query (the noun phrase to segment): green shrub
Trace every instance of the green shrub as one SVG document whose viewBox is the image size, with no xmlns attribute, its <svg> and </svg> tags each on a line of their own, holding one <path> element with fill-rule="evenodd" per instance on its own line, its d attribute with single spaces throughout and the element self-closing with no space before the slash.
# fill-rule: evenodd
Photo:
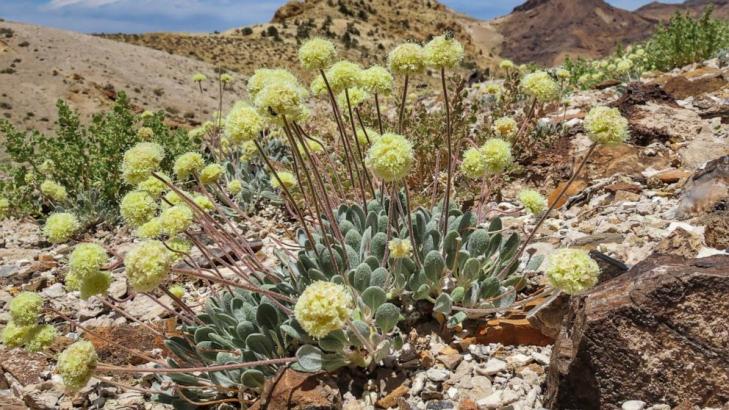
<svg viewBox="0 0 729 410">
<path fill-rule="evenodd" d="M 10 159 L 0 169 L 0 194 L 11 202 L 16 216 L 28 215 L 38 217 L 54 209 L 71 209 L 86 224 L 92 224 L 103 220 L 114 221 L 118 215 L 118 204 L 123 195 L 131 188 L 123 183 L 119 166 L 125 151 L 146 137 L 164 146 L 167 156 L 162 168 L 169 170 L 174 157 L 198 146 L 196 142 L 190 140 L 184 130 L 173 130 L 164 124 L 163 113 L 135 115 L 125 94 L 120 93 L 114 106 L 107 112 L 95 115 L 87 126 L 82 124 L 78 115 L 62 100 L 57 101 L 58 119 L 54 136 L 46 135 L 36 131 L 19 131 L 7 120 L 0 121 L 0 133 L 3 137 L 3 148 Z M 60 203 L 51 200 L 40 192 L 40 185 L 49 179 L 66 188 L 68 199 Z M 145 127 L 146 134 L 137 130 Z"/>
</svg>

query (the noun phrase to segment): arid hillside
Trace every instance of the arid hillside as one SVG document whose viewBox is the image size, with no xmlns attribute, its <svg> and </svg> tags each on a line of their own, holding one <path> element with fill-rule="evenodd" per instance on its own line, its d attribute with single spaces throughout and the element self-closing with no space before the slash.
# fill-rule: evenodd
<svg viewBox="0 0 729 410">
<path fill-rule="evenodd" d="M 46 130 L 53 127 L 56 113 L 55 102 L 62 98 L 83 115 L 90 115 L 111 104 L 119 91 L 125 91 L 138 110 L 165 110 L 171 122 L 193 125 L 208 119 L 217 106 L 218 89 L 211 80 L 200 93 L 198 86 L 191 81 L 191 76 L 199 71 L 211 78 L 215 76 L 213 67 L 198 60 L 82 34 L 26 24 L 0 22 L 0 114 L 17 126 Z M 243 89 L 241 81 L 234 81 L 230 88 L 236 93 Z"/>
<path fill-rule="evenodd" d="M 725 19 L 729 18 L 729 0 L 688 0 L 681 4 L 669 4 L 658 2 L 652 2 L 636 10 L 636 13 L 646 18 L 659 21 L 666 21 L 678 11 L 687 12 L 694 16 L 701 14 L 709 6 L 713 7 L 713 15 Z"/>
<path fill-rule="evenodd" d="M 644 39 L 652 32 L 654 23 L 633 13 L 613 7 L 602 0 L 530 0 L 517 8 L 509 15 L 495 21 L 494 25 L 504 38 L 501 55 L 519 62 L 534 62 L 548 65 L 560 63 L 566 56 L 576 56 L 597 57 L 606 55 L 619 44 L 627 44 Z"/>
</svg>

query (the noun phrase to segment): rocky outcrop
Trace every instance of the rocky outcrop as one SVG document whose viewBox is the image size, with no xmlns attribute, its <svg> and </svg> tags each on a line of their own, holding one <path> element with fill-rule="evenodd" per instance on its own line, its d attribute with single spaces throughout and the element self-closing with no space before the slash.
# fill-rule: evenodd
<svg viewBox="0 0 729 410">
<path fill-rule="evenodd" d="M 563 328 L 555 343 L 547 380 L 547 405 L 552 408 L 585 409 L 616 409 L 627 400 L 641 400 L 650 404 L 664 403 L 673 406 L 684 404 L 719 407 L 729 401 L 729 327 L 726 322 L 729 305 L 729 255 L 689 260 L 678 256 L 662 256 L 656 255 L 638 264 L 626 273 L 595 288 L 585 295 L 572 298 Z"/>
<path fill-rule="evenodd" d="M 696 172 L 687 185 L 681 196 L 678 207 L 677 214 L 678 218 L 686 218 L 712 212 L 712 211 L 726 209 L 729 202 L 729 155 L 727 155 L 708 162 L 702 169 Z"/>
</svg>

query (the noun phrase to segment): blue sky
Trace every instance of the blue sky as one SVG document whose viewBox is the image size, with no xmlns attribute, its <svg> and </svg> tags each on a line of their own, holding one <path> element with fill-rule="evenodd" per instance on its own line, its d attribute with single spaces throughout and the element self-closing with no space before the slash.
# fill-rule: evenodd
<svg viewBox="0 0 729 410">
<path fill-rule="evenodd" d="M 0 0 L 0 17 L 10 20 L 27 22 L 84 32 L 128 32 L 173 31 L 207 32 L 269 21 L 275 10 L 286 0 Z M 448 6 L 458 11 L 484 19 L 506 14 L 524 0 L 441 0 Z M 608 0 L 611 4 L 628 9 L 635 9 L 651 0 Z M 681 0 L 663 0 L 667 2 L 681 2 Z"/>
</svg>

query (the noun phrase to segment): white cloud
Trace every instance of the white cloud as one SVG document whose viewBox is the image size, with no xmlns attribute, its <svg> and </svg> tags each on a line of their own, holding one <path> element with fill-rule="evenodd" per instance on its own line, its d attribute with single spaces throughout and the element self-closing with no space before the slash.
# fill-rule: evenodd
<svg viewBox="0 0 729 410">
<path fill-rule="evenodd" d="M 93 8 L 115 3 L 122 0 L 51 0 L 47 6 L 50 9 L 57 9 L 69 6 L 80 6 Z"/>
</svg>

